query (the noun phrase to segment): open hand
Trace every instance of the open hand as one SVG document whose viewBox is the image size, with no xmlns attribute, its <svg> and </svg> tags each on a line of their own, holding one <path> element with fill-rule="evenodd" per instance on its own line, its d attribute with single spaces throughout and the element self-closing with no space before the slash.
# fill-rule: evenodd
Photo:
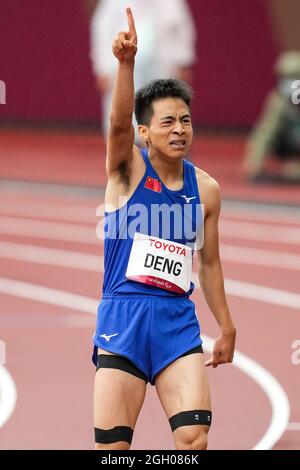
<svg viewBox="0 0 300 470">
<path fill-rule="evenodd" d="M 130 8 L 126 8 L 127 17 L 128 23 L 128 32 L 119 32 L 117 38 L 114 40 L 112 49 L 113 53 L 120 63 L 132 63 L 136 54 L 137 50 L 137 35 L 133 16 L 132 12 Z"/>
</svg>

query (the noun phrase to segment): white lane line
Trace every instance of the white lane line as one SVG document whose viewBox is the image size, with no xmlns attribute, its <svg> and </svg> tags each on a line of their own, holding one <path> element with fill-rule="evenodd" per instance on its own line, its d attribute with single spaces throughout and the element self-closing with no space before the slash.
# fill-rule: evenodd
<svg viewBox="0 0 300 470">
<path fill-rule="evenodd" d="M 279 251 L 275 251 L 252 248 L 242 247 L 236 245 L 220 244 L 221 259 L 227 261 L 242 264 L 249 264 L 257 266 L 274 267 L 274 268 L 295 270 L 300 272 L 300 255 Z"/>
<path fill-rule="evenodd" d="M 290 227 L 276 227 L 265 224 L 259 224 L 243 222 L 232 221 L 221 219 L 220 222 L 220 235 L 223 237 L 229 237 L 237 239 L 241 239 L 262 241 L 275 242 L 287 244 L 299 244 L 300 236 L 300 228 Z"/>
<path fill-rule="evenodd" d="M 279 214 L 270 214 L 267 210 L 261 213 L 256 211 L 247 211 L 247 209 L 242 212 L 235 211 L 222 208 L 221 215 L 221 219 L 231 220 L 232 219 L 236 221 L 242 220 L 254 223 L 258 222 L 268 222 L 275 225 L 272 226 L 275 228 L 279 225 L 280 226 L 288 225 L 286 226 L 300 226 L 300 220 L 299 215 L 292 217 L 291 214 L 286 215 L 282 212 Z M 281 209 L 282 211 L 285 209 Z"/>
<path fill-rule="evenodd" d="M 5 259 L 11 259 L 31 263 L 63 267 L 65 268 L 78 269 L 94 272 L 100 272 L 103 264 L 103 258 L 95 255 L 71 251 L 49 248 L 40 247 L 32 245 L 4 242 L 0 241 L 0 258 Z"/>
<path fill-rule="evenodd" d="M 64 266 L 78 268 L 80 269 L 81 265 L 85 269 L 93 270 L 98 268 L 98 258 L 94 255 L 88 255 L 83 253 L 64 250 L 41 247 L 33 245 L 0 241 L 0 257 L 10 259 L 21 260 L 31 262 L 37 262 Z M 243 264 L 243 263 L 264 266 L 276 267 L 283 269 L 300 270 L 300 256 L 295 254 L 275 251 L 221 244 L 221 256 L 223 260 Z M 104 244 L 99 239 L 99 245 Z M 71 258 L 75 258 L 78 257 L 77 261 Z"/>
<path fill-rule="evenodd" d="M 0 214 L 11 217 L 28 217 L 28 218 L 58 221 L 86 223 L 91 224 L 96 222 L 96 214 L 97 206 L 104 201 L 95 201 L 88 205 L 73 205 L 67 204 L 59 205 L 59 201 L 55 202 L 48 202 L 32 200 L 22 200 L 15 201 L 2 199 L 0 202 Z M 232 211 L 223 208 L 221 212 L 221 219 L 237 222 L 244 221 L 260 224 L 260 222 L 269 222 L 275 228 L 278 226 L 286 226 L 295 227 L 300 226 L 300 218 L 296 216 L 292 217 L 284 214 L 270 214 L 266 212 L 262 213 L 256 212 L 251 213 L 246 211 Z"/>
<path fill-rule="evenodd" d="M 61 200 L 57 199 L 40 201 L 42 200 L 36 196 L 29 197 L 26 195 L 20 195 L 17 199 L 9 194 L 9 197 L 3 195 L 0 201 L 0 211 L 1 215 L 35 218 L 59 220 L 65 221 L 93 223 L 95 221 L 97 205 L 104 202 L 102 197 L 96 198 L 96 197 L 87 204 L 80 197 L 76 203 L 74 203 L 74 197 L 61 205 Z M 271 207 L 268 205 L 238 204 L 236 208 L 232 202 L 223 201 L 223 205 L 221 213 L 221 219 L 232 219 L 237 221 L 260 222 L 269 222 L 273 224 L 279 225 L 300 226 L 300 221 L 299 210 L 293 214 L 293 212 L 289 212 L 292 208 L 276 207 Z"/>
<path fill-rule="evenodd" d="M 88 206 L 68 205 L 64 203 L 60 206 L 58 202 L 52 204 L 40 202 L 37 205 L 36 201 L 24 201 L 16 203 L 9 201 L 2 200 L 0 203 L 0 214 L 11 217 L 32 218 L 47 220 L 51 219 L 54 221 L 63 221 L 93 224 L 96 224 L 96 214 L 97 204 Z"/>
<path fill-rule="evenodd" d="M 77 269 L 85 269 L 96 272 L 99 268 L 99 259 L 97 256 L 83 253 L 57 249 L 48 248 L 25 244 L 0 241 L 0 257 L 7 259 L 12 259 L 42 264 L 47 264 L 72 268 Z M 296 254 L 275 251 L 221 244 L 220 248 L 222 260 L 242 264 L 249 264 L 257 266 L 270 267 L 300 271 L 300 256 Z M 99 240 L 99 246 L 103 242 Z"/>
<path fill-rule="evenodd" d="M 0 233 L 4 234 L 20 236 L 27 236 L 33 238 L 39 238 L 51 240 L 55 240 L 95 244 L 99 244 L 100 240 L 96 237 L 96 225 L 88 227 L 82 225 L 67 223 L 69 224 L 57 223 L 53 222 L 32 220 L 20 218 L 6 217 L 0 217 Z"/>
<path fill-rule="evenodd" d="M 0 242 L 0 257 L 8 259 L 20 260 L 32 263 L 84 270 L 92 272 L 98 272 L 103 271 L 104 262 L 103 257 L 99 256 L 69 251 L 25 245 L 20 245 L 7 242 Z M 298 310 L 300 309 L 300 296 L 299 294 L 246 282 L 229 279 L 225 279 L 226 294 L 237 297 L 259 301 L 282 306 Z M 197 273 L 193 273 L 193 281 L 197 287 L 199 285 Z"/>
<path fill-rule="evenodd" d="M 300 431 L 300 422 L 292 422 L 288 423 L 286 430 L 289 431 Z"/>
<path fill-rule="evenodd" d="M 284 290 L 277 289 L 249 283 L 244 282 L 236 280 L 225 279 L 225 285 L 226 293 L 243 298 L 259 301 L 291 308 L 299 311 L 300 307 L 300 295 L 296 293 L 288 292 Z"/>
<path fill-rule="evenodd" d="M 2 427 L 12 414 L 16 405 L 17 397 L 17 392 L 15 383 L 12 377 L 6 368 L 2 364 L 0 367 L 0 428 Z"/>
<path fill-rule="evenodd" d="M 97 308 L 97 301 L 80 295 L 29 283 L 20 281 L 17 281 L 0 277 L 0 293 L 7 295 L 23 298 L 53 305 L 57 305 L 82 312 L 90 313 Z"/>
<path fill-rule="evenodd" d="M 55 240 L 61 240 L 97 244 L 99 241 L 96 236 L 96 225 L 100 221 L 100 217 L 95 221 L 95 225 L 87 226 L 77 224 L 53 222 L 32 219 L 0 216 L 0 233 L 4 234 L 22 236 L 27 236 L 35 238 L 43 238 Z M 275 227 L 271 225 L 232 221 L 220 219 L 220 231 L 221 237 L 228 237 L 236 239 L 241 239 L 280 243 L 285 244 L 298 245 L 300 238 L 300 228 L 290 227 Z"/>
<path fill-rule="evenodd" d="M 272 410 L 272 417 L 268 428 L 265 434 L 255 446 L 254 449 L 271 449 L 284 433 L 288 423 L 289 417 L 289 401 L 283 389 L 276 379 L 265 369 L 259 364 L 252 359 L 236 350 L 233 365 L 245 373 L 259 385 L 266 394 L 271 404 Z M 49 304 L 70 308 L 70 309 L 87 313 L 96 314 L 98 305 L 98 301 L 94 299 L 44 287 L 28 283 L 0 278 L 0 292 L 19 297 L 35 300 Z M 203 336 L 205 348 L 211 353 L 213 349 L 214 340 L 207 336 Z"/>
<path fill-rule="evenodd" d="M 253 450 L 267 450 L 272 449 L 284 433 L 288 424 L 290 413 L 290 406 L 288 398 L 285 391 L 279 382 L 263 367 L 257 362 L 239 351 L 235 351 L 233 365 L 239 369 L 247 375 L 260 386 L 267 396 L 271 404 L 272 410 L 272 418 L 266 432 L 257 444 L 253 448 Z M 212 352 L 214 344 L 214 340 L 211 338 L 203 335 L 204 347 Z"/>
</svg>

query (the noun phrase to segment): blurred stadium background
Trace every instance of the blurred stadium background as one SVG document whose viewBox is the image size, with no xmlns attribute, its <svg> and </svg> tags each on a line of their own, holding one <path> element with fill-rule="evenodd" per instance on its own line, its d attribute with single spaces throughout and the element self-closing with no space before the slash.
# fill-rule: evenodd
<svg viewBox="0 0 300 470">
<path fill-rule="evenodd" d="M 0 79 L 6 86 L 6 98 L 0 107 L 0 339 L 6 347 L 6 363 L 0 370 L 0 449 L 92 449 L 92 402 L 93 368 L 90 359 L 96 309 L 101 287 L 103 246 L 96 237 L 96 208 L 103 199 L 105 180 L 104 164 L 105 144 L 100 132 L 100 105 L 89 58 L 89 21 L 96 2 L 91 0 L 63 0 L 50 2 L 30 0 L 2 0 L 0 6 Z M 192 160 L 221 183 L 224 202 L 220 225 L 221 247 L 228 298 L 238 328 L 237 359 L 234 365 L 210 371 L 215 423 L 211 431 L 210 448 L 229 449 L 271 448 L 280 449 L 300 449 L 299 373 L 300 367 L 299 271 L 300 267 L 300 186 L 276 182 L 256 185 L 248 181 L 243 173 L 242 162 L 248 134 L 259 114 L 265 97 L 274 84 L 273 65 L 280 53 L 286 50 L 300 50 L 299 22 L 300 4 L 299 0 L 250 0 L 188 0 L 198 29 L 197 60 L 194 77 L 195 99 L 193 117 L 196 134 L 192 152 Z M 171 435 L 154 391 L 149 389 L 134 437 L 133 448 L 158 449 L 172 448 Z M 209 351 L 209 337 L 216 337 L 217 330 L 198 291 L 194 296 Z"/>
</svg>

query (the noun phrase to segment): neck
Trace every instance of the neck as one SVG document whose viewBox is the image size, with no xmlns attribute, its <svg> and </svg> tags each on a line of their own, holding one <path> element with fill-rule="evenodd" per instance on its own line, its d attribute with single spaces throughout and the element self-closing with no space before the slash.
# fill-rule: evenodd
<svg viewBox="0 0 300 470">
<path fill-rule="evenodd" d="M 169 182 L 170 183 L 180 180 L 182 180 L 183 176 L 183 158 L 171 158 L 157 153 L 150 149 L 148 151 L 149 158 L 153 167 L 160 177 L 165 184 Z"/>
</svg>

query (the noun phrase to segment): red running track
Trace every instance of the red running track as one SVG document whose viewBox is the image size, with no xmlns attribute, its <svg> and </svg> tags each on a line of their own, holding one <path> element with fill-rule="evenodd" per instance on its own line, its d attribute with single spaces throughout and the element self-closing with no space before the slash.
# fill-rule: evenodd
<svg viewBox="0 0 300 470">
<path fill-rule="evenodd" d="M 95 230 L 97 219 L 95 213 L 100 198 L 74 193 L 59 196 L 44 186 L 36 193 L 32 187 L 22 189 L 17 185 L 8 188 L 0 185 L 0 339 L 6 343 L 7 353 L 6 367 L 14 380 L 17 391 L 17 401 L 10 417 L 2 424 L 0 449 L 93 449 L 92 416 L 92 394 L 94 369 L 90 361 L 97 300 L 100 296 L 103 246 L 96 237 Z M 277 433 L 279 440 L 272 446 L 277 449 L 298 449 L 300 434 L 299 379 L 300 366 L 292 363 L 293 342 L 300 339 L 299 318 L 300 220 L 299 213 L 277 208 L 274 212 L 263 206 L 259 209 L 224 205 L 220 224 L 221 236 L 221 249 L 228 299 L 238 330 L 237 350 L 256 362 L 251 364 L 252 379 L 241 368 L 242 362 L 209 370 L 214 416 L 209 445 L 209 449 L 250 449 L 256 446 L 268 432 L 272 418 L 289 402 L 291 416 L 281 414 L 271 430 L 271 438 Z M 133 443 L 134 449 L 162 449 L 173 448 L 171 432 L 153 387 L 148 386 L 147 397 L 136 428 Z M 195 302 L 203 333 L 212 339 L 219 333 L 198 288 L 192 297 Z M 270 385 L 264 375 L 267 392 L 259 384 L 259 365 L 281 385 L 281 394 Z M 2 411 L 4 390 L 0 375 L 0 417 Z M 278 409 L 271 408 L 270 396 L 273 392 Z"/>
<path fill-rule="evenodd" d="M 104 141 L 96 134 L 84 133 L 75 133 L 71 134 L 52 132 L 2 130 L 0 134 L 1 145 L 0 150 L 0 159 L 1 163 L 0 172 L 1 178 L 25 181 L 37 181 L 98 187 L 105 184 L 104 159 Z M 283 204 L 299 204 L 300 198 L 300 185 L 253 185 L 246 181 L 241 169 L 241 164 L 247 136 L 208 134 L 199 134 L 195 136 L 191 152 L 191 157 L 196 164 L 216 178 L 222 186 L 223 197 L 242 200 L 246 200 L 275 202 Z"/>
<path fill-rule="evenodd" d="M 65 300 L 60 298 L 57 292 L 36 292 L 35 287 L 44 287 L 90 299 L 99 297 L 102 275 L 100 257 L 103 251 L 102 243 L 95 236 L 95 209 L 98 201 L 91 199 L 42 198 L 38 195 L 1 192 L 1 266 L 0 270 L 1 310 L 0 314 L 1 338 L 7 344 L 7 367 L 16 383 L 18 398 L 14 412 L 1 431 L 1 448 L 92 448 L 92 434 L 91 395 L 94 371 L 90 361 L 92 339 L 95 317 L 89 313 L 80 312 L 77 308 L 92 309 L 80 298 L 69 299 L 71 307 L 61 306 Z M 262 365 L 280 382 L 288 397 L 291 407 L 291 422 L 300 422 L 298 399 L 297 366 L 291 362 L 291 346 L 299 331 L 299 311 L 294 307 L 274 304 L 270 301 L 260 301 L 228 295 L 230 306 L 238 328 L 237 349 Z M 254 447 L 264 434 L 271 420 L 271 407 L 267 396 L 256 382 L 234 366 L 224 366 L 210 372 L 210 377 L 215 419 L 210 436 L 210 448 L 226 448 L 245 449 Z M 233 231 L 232 235 L 221 236 L 221 252 L 228 250 L 223 262 L 225 278 L 249 284 L 263 286 L 291 293 L 298 293 L 297 269 L 268 266 L 231 259 L 229 246 L 241 248 L 240 256 L 249 254 L 248 249 L 260 249 L 263 253 L 300 256 L 300 247 L 294 244 L 239 239 Z M 135 432 L 134 448 L 162 449 L 173 447 L 168 425 L 152 388 L 148 386 L 148 395 Z M 193 296 L 204 333 L 212 337 L 218 333 L 216 327 L 198 289 Z M 296 448 L 300 431 L 285 431 L 276 448 Z M 271 235 L 275 227 L 290 227 L 300 230 L 300 223 L 285 222 L 284 217 L 275 224 L 270 223 Z M 226 210 L 222 222 L 239 221 L 239 213 Z M 8 287 L 3 280 L 9 280 L 13 292 L 7 293 Z M 24 295 L 20 282 L 26 283 Z M 55 207 L 60 209 L 55 217 Z M 255 222 L 258 228 L 262 222 Z"/>
</svg>

